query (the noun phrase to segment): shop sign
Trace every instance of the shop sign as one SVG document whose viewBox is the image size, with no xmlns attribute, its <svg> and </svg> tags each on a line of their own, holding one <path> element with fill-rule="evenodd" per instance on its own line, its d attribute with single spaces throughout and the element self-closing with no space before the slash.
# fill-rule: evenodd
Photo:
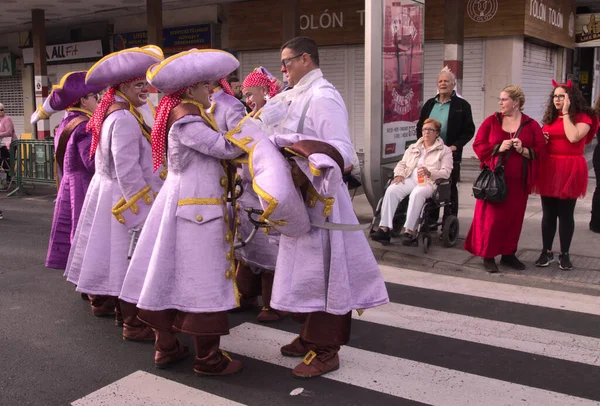
<svg viewBox="0 0 600 406">
<path fill-rule="evenodd" d="M 364 43 L 365 0 L 345 0 L 344 2 L 332 0 L 300 0 L 298 20 L 301 35 L 309 36 L 315 40 L 320 46 Z M 282 36 L 282 24 L 273 24 L 273 21 L 280 21 L 283 14 L 285 5 L 281 2 L 274 2 L 270 0 L 256 0 L 252 1 L 229 3 L 227 7 L 229 32 L 229 48 L 239 50 L 265 49 L 280 48 Z M 264 18 L 248 20 L 247 15 L 260 15 Z"/>
<path fill-rule="evenodd" d="M 420 116 L 420 107 L 423 96 L 423 56 L 422 52 L 423 40 L 423 6 L 416 3 L 406 4 L 393 0 L 385 0 L 384 6 L 383 47 L 383 117 L 382 140 L 382 159 L 398 158 L 403 154 L 407 146 L 416 141 L 416 125 Z"/>
<path fill-rule="evenodd" d="M 575 34 L 574 30 L 575 18 L 575 1 L 571 0 L 527 0 L 525 14 L 525 34 L 560 46 L 572 48 L 575 44 Z"/>
<path fill-rule="evenodd" d="M 13 54 L 9 53 L 0 53 L 0 76 L 10 76 L 14 75 L 16 70 L 15 67 L 15 59 Z"/>
<path fill-rule="evenodd" d="M 197 25 L 167 28 L 163 29 L 163 46 L 161 47 L 164 53 L 173 54 L 193 48 L 202 49 L 211 48 L 211 24 L 201 24 Z M 113 51 L 119 51 L 128 48 L 144 46 L 148 44 L 148 31 L 138 31 L 136 32 L 121 33 L 113 35 Z"/>
<path fill-rule="evenodd" d="M 576 20 L 575 28 L 576 38 L 577 47 L 600 47 L 600 14 L 578 14 Z"/>
<path fill-rule="evenodd" d="M 68 60 L 93 59 L 98 59 L 103 56 L 101 39 L 90 41 L 52 45 L 46 46 L 46 62 L 56 62 Z M 34 53 L 33 48 L 25 48 L 23 51 L 23 60 L 25 64 L 34 64 Z"/>
<path fill-rule="evenodd" d="M 464 23 L 464 38 L 498 37 L 517 36 L 525 35 L 536 38 L 565 47 L 573 47 L 575 36 L 575 0 L 469 0 L 465 2 Z M 425 5 L 426 13 L 425 40 L 443 40 L 446 15 L 445 0 L 426 0 Z"/>
</svg>

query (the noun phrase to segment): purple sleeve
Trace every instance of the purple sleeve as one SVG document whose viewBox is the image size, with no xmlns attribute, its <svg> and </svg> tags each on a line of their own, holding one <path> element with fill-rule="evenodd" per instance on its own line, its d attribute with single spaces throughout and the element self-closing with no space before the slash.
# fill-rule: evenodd
<svg viewBox="0 0 600 406">
<path fill-rule="evenodd" d="M 75 140 L 76 144 L 77 152 L 80 157 L 81 161 L 86 169 L 90 173 L 95 173 L 95 160 L 90 158 L 90 150 L 92 139 L 91 132 L 86 132 L 86 127 L 87 121 L 78 126 L 75 130 Z"/>
</svg>

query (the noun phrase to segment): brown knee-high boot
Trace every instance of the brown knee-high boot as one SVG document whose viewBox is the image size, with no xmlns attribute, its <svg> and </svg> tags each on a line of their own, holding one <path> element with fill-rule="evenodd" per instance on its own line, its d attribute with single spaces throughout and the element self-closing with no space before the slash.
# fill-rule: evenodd
<svg viewBox="0 0 600 406">
<path fill-rule="evenodd" d="M 194 363 L 194 370 L 197 375 L 226 375 L 233 374 L 241 370 L 244 364 L 241 361 L 232 359 L 225 351 L 219 349 L 220 339 L 220 335 L 211 335 L 201 336 L 195 335 L 194 340 L 196 355 Z"/>
<path fill-rule="evenodd" d="M 288 313 L 286 312 L 276 310 L 271 308 L 270 306 L 274 277 L 274 273 L 270 271 L 263 270 L 261 273 L 262 295 L 263 306 L 262 310 L 257 317 L 257 321 L 264 323 L 278 321 L 284 318 Z"/>
<path fill-rule="evenodd" d="M 173 364 L 186 358 L 189 354 L 189 349 L 187 346 L 183 346 L 177 338 L 175 333 L 171 331 L 164 331 L 154 330 L 155 336 L 155 356 L 154 360 L 156 368 L 163 369 Z"/>
<path fill-rule="evenodd" d="M 302 362 L 295 367 L 293 371 L 293 375 L 298 378 L 310 378 L 322 375 L 335 370 L 339 369 L 339 359 L 338 352 L 341 346 L 347 344 L 350 338 L 351 322 L 351 312 L 344 315 L 336 315 L 324 312 L 315 312 L 308 315 L 307 319 L 303 327 L 300 337 L 303 342 L 308 344 L 312 349 L 307 352 Z"/>
<path fill-rule="evenodd" d="M 134 304 L 121 300 L 119 301 L 123 319 L 123 339 L 134 341 L 155 341 L 155 335 L 151 328 L 140 320 L 137 317 L 139 309 Z"/>
<path fill-rule="evenodd" d="M 104 317 L 111 316 L 115 315 L 115 303 L 114 298 L 110 296 L 100 295 L 88 295 L 93 315 L 97 317 Z"/>
</svg>

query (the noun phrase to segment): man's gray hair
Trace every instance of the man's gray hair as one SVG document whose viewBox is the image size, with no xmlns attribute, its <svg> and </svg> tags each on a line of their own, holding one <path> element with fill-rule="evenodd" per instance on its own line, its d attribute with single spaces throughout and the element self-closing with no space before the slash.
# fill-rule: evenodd
<svg viewBox="0 0 600 406">
<path fill-rule="evenodd" d="M 440 75 L 445 73 L 450 75 L 452 80 L 455 85 L 456 83 L 456 77 L 454 73 L 452 72 L 448 66 L 445 66 L 440 72 L 438 75 L 438 80 Z"/>
</svg>

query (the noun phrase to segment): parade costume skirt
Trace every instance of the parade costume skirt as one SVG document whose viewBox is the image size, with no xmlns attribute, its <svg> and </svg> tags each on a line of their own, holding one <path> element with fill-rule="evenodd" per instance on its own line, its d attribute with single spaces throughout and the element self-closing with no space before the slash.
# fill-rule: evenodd
<svg viewBox="0 0 600 406">
<path fill-rule="evenodd" d="M 585 196 L 587 190 L 588 178 L 588 168 L 585 159 L 582 155 L 550 155 L 545 159 L 540 161 L 540 172 L 537 182 L 532 191 L 542 196 L 555 197 L 561 199 L 576 199 Z"/>
</svg>

